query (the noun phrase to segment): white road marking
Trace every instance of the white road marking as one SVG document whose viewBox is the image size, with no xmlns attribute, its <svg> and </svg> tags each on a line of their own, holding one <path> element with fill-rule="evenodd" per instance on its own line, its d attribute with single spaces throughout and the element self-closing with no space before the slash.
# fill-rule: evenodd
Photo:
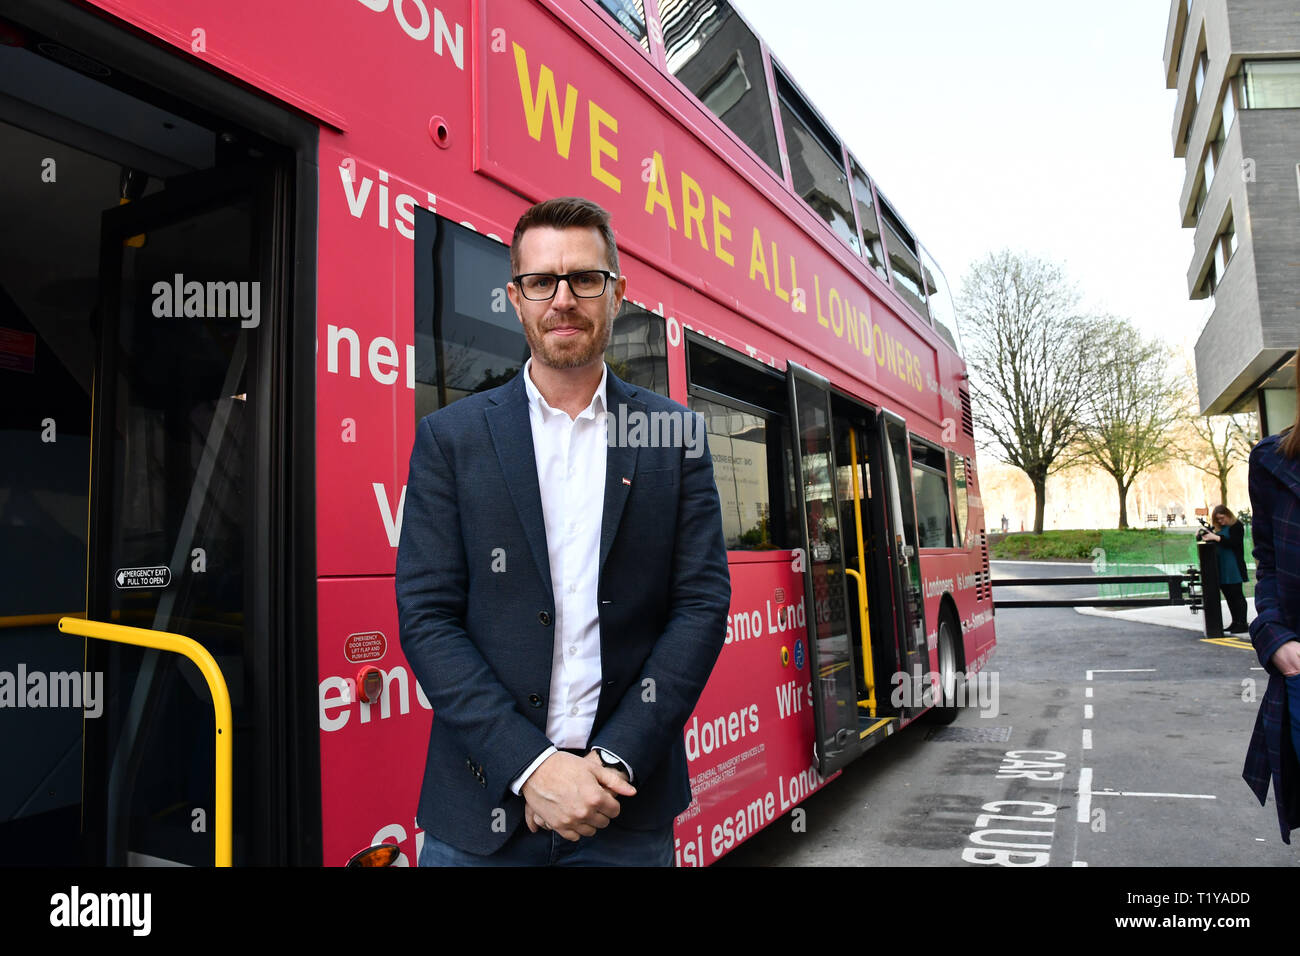
<svg viewBox="0 0 1300 956">
<path fill-rule="evenodd" d="M 1088 867 L 1088 863 L 1084 861 L 1076 860 L 1072 862 L 1072 867 Z"/>
<path fill-rule="evenodd" d="M 1084 704 L 1084 718 L 1085 720 L 1093 718 L 1093 708 L 1091 704 Z"/>
<path fill-rule="evenodd" d="M 1213 800 L 1218 798 L 1214 795 L 1160 792 L 1148 792 L 1118 791 L 1106 789 L 1092 792 L 1096 796 L 1109 796 L 1113 795 L 1172 798 L 1203 799 Z"/>
<path fill-rule="evenodd" d="M 1091 669 L 1086 672 L 1088 681 L 1092 681 L 1094 674 L 1107 673 L 1126 673 L 1149 672 L 1155 672 L 1157 668 L 1133 668 L 1131 669 Z"/>
<path fill-rule="evenodd" d="M 1080 771 L 1079 783 L 1077 793 L 1079 799 L 1076 818 L 1079 823 L 1089 823 L 1091 811 L 1092 781 L 1093 768 L 1083 767 Z"/>
<path fill-rule="evenodd" d="M 1082 749 L 1087 750 L 1093 748 L 1092 733 L 1091 729 L 1084 729 L 1082 732 Z"/>
<path fill-rule="evenodd" d="M 1093 688 L 1089 687 L 1085 689 L 1085 697 L 1089 698 L 1093 698 Z"/>
</svg>

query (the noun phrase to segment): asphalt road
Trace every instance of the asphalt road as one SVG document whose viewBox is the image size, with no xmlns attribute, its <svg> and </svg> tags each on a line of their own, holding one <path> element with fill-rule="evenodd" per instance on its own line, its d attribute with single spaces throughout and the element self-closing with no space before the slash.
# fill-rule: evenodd
<svg viewBox="0 0 1300 956">
<path fill-rule="evenodd" d="M 996 616 L 999 647 L 990 664 L 986 696 L 996 687 L 996 712 L 966 709 L 946 731 L 924 720 L 869 752 L 806 802 L 802 833 L 784 816 L 717 865 L 1220 867 L 1299 865 L 1300 847 L 1281 843 L 1273 801 L 1261 808 L 1239 775 L 1266 679 L 1251 650 L 1206 642 L 1198 632 L 1081 615 L 1072 609 L 1003 609 Z M 1088 565 L 1000 567 L 995 561 L 993 578 L 1081 574 Z"/>
</svg>

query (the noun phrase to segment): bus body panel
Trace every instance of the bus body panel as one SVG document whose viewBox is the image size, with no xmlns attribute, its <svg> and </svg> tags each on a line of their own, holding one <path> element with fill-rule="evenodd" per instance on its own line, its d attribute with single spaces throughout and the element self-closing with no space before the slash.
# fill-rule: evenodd
<svg viewBox="0 0 1300 956">
<path fill-rule="evenodd" d="M 973 438 L 951 425 L 961 418 L 962 360 L 805 205 L 606 19 L 584 6 L 418 0 L 346 0 L 333 4 L 244 0 L 179 7 L 171 0 L 94 0 L 96 7 L 320 121 L 317 352 L 317 533 L 319 697 L 324 863 L 335 866 L 372 841 L 397 842 L 413 864 L 420 839 L 413 821 L 431 714 L 401 653 L 392 578 L 414 426 L 413 213 L 418 206 L 508 243 L 515 219 L 535 199 L 564 194 L 586 195 L 612 211 L 631 299 L 665 317 L 671 396 L 685 403 L 685 331 L 691 328 L 780 371 L 790 359 L 829 378 L 837 389 L 906 416 L 910 431 L 975 460 Z M 803 585 L 786 552 L 732 556 L 732 623 L 746 618 L 745 635 L 733 634 L 687 728 L 694 801 L 678 822 L 678 863 L 708 864 L 817 788 L 807 637 L 784 617 L 803 607 Z M 966 667 L 982 667 L 993 644 L 992 604 L 966 586 L 951 589 L 962 624 Z M 967 551 L 922 557 L 926 581 L 977 574 L 983 517 L 972 487 Z M 365 664 L 382 670 L 386 688 L 377 709 L 356 700 L 355 680 Z M 939 595 L 926 601 L 927 631 L 935 632 Z M 379 646 L 374 633 L 384 636 L 384 654 L 366 661 L 348 659 Z"/>
</svg>

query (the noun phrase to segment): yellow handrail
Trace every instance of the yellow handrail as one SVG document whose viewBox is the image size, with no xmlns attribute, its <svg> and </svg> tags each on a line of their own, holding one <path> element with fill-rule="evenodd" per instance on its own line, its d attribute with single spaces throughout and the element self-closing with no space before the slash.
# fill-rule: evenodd
<svg viewBox="0 0 1300 956">
<path fill-rule="evenodd" d="M 865 683 L 868 695 L 866 703 L 869 715 L 875 716 L 877 708 L 874 674 L 874 666 L 870 636 L 867 591 L 865 582 L 866 570 L 859 479 L 859 463 L 856 442 L 856 429 L 850 428 L 849 432 L 852 469 L 852 484 L 858 567 L 857 572 L 849 571 L 857 581 L 859 600 L 860 626 L 863 655 Z"/>
<path fill-rule="evenodd" d="M 232 864 L 233 840 L 233 763 L 232 710 L 227 686 L 219 666 L 207 649 L 189 637 L 168 632 L 66 617 L 58 621 L 59 631 L 79 636 L 141 646 L 184 655 L 197 666 L 207 682 L 212 698 L 215 722 L 216 787 L 213 823 L 215 842 L 215 866 L 229 868 Z"/>
</svg>

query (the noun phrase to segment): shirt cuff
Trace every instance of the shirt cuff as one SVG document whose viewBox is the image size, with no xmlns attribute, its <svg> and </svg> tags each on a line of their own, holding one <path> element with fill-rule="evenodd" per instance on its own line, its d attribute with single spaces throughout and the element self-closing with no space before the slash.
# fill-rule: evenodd
<svg viewBox="0 0 1300 956">
<path fill-rule="evenodd" d="M 527 780 L 537 769 L 544 761 L 557 752 L 557 747 L 550 746 L 536 757 L 520 776 L 517 777 L 511 784 L 511 791 L 516 795 L 520 795 L 522 787 Z"/>
<path fill-rule="evenodd" d="M 620 757 L 616 754 L 604 748 L 593 748 L 601 755 L 603 755 L 606 759 L 616 761 L 621 764 L 628 776 L 629 783 L 632 782 L 633 774 L 631 767 Z"/>
</svg>

